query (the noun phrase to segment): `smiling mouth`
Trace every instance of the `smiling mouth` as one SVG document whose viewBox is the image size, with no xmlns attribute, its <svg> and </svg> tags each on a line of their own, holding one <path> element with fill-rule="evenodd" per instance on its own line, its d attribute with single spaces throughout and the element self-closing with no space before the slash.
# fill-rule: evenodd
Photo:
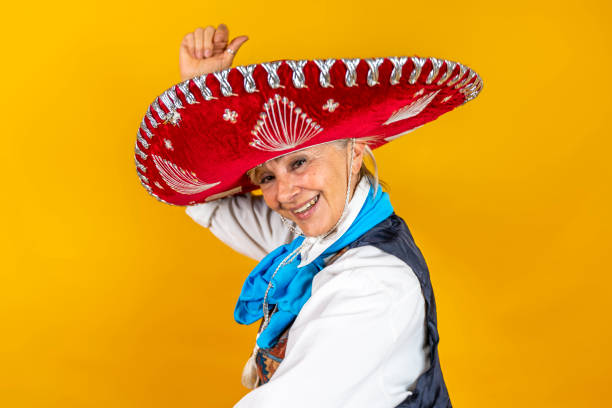
<svg viewBox="0 0 612 408">
<path fill-rule="evenodd" d="M 321 195 L 318 195 L 301 207 L 293 211 L 292 212 L 296 214 L 301 214 L 305 212 L 310 209 L 310 208 L 316 204 L 320 196 Z"/>
</svg>

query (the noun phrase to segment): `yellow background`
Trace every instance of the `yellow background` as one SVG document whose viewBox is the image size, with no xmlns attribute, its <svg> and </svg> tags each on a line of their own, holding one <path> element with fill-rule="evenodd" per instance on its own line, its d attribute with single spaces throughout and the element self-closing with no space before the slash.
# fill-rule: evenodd
<svg viewBox="0 0 612 408">
<path fill-rule="evenodd" d="M 2 271 L 0 277 L 0 407 L 230 407 L 247 391 L 240 384 L 240 372 L 253 344 L 256 327 L 238 326 L 233 320 L 233 308 L 243 280 L 255 262 L 233 252 L 188 218 L 181 208 L 166 206 L 151 198 L 139 184 L 133 162 L 135 134 L 147 106 L 163 90 L 178 81 L 178 46 L 183 35 L 199 25 L 227 23 L 231 35 L 247 34 L 251 37 L 235 58 L 238 65 L 280 59 L 406 55 L 434 56 L 463 62 L 479 72 L 485 85 L 480 97 L 377 152 L 382 178 L 390 184 L 393 205 L 408 223 L 429 264 L 438 303 L 441 361 L 452 401 L 456 407 L 610 407 L 611 324 L 610 263 L 611 147 L 611 6 L 609 1 L 387 1 L 221 2 L 113 1 L 15 2 L 3 6 L 0 28 L 2 43 L 2 73 L 0 173 L 2 177 Z"/>
</svg>

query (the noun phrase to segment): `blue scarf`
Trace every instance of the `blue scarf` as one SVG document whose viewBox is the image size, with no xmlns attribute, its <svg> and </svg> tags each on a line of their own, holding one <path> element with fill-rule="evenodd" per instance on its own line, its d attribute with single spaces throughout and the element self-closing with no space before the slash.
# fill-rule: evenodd
<svg viewBox="0 0 612 408">
<path fill-rule="evenodd" d="M 257 345 L 261 348 L 269 348 L 274 346 L 282 333 L 293 321 L 311 295 L 311 286 L 314 275 L 325 266 L 324 259 L 340 250 L 351 243 L 392 214 L 393 209 L 387 193 L 381 192 L 375 196 L 371 186 L 367 198 L 356 218 L 347 231 L 312 262 L 307 265 L 298 268 L 301 260 L 300 255 L 279 269 L 275 276 L 267 297 L 267 304 L 277 306 L 277 311 L 271 316 L 268 324 L 257 338 Z M 263 314 L 262 308 L 264 295 L 271 278 L 279 264 L 291 253 L 301 245 L 305 238 L 301 236 L 289 243 L 278 247 L 261 260 L 249 275 L 244 284 L 235 309 L 234 318 L 239 324 L 250 324 L 262 318 Z"/>
</svg>

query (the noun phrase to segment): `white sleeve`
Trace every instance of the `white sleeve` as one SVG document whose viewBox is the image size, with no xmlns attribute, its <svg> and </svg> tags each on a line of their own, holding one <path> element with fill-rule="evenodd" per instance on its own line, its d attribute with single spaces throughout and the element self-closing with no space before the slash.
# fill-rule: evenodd
<svg viewBox="0 0 612 408">
<path fill-rule="evenodd" d="M 426 332 L 424 302 L 419 282 L 410 267 L 397 258 L 372 247 L 361 247 L 348 251 L 333 264 L 319 272 L 324 281 L 313 283 L 313 295 L 306 303 L 290 329 L 285 357 L 270 381 L 249 393 L 236 404 L 234 408 L 313 408 L 336 408 L 341 407 L 362 408 L 394 408 L 409 395 L 418 377 L 428 366 L 427 352 L 424 348 Z"/>
<path fill-rule="evenodd" d="M 209 229 L 220 240 L 238 252 L 259 261 L 274 249 L 293 240 L 295 236 L 283 223 L 279 215 L 268 207 L 262 197 L 249 194 L 241 194 L 206 203 L 188 206 L 185 211 L 195 222 Z"/>
</svg>

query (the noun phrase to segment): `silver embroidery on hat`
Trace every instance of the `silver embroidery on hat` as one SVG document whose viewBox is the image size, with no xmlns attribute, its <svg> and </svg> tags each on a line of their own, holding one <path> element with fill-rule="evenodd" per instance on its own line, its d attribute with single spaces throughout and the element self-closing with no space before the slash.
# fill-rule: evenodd
<svg viewBox="0 0 612 408">
<path fill-rule="evenodd" d="M 159 98 L 156 98 L 154 102 L 151 105 L 161 120 L 164 121 L 166 120 L 166 114 L 161 108 L 159 104 Z"/>
<path fill-rule="evenodd" d="M 149 188 L 149 193 L 155 198 L 159 201 L 165 203 L 173 205 L 175 204 L 168 203 L 164 200 L 162 199 Z"/>
<path fill-rule="evenodd" d="M 135 153 L 139 155 L 140 156 L 142 160 L 146 160 L 148 156 L 147 155 L 146 153 L 142 152 L 139 148 L 137 142 L 135 148 Z"/>
<path fill-rule="evenodd" d="M 466 100 L 468 97 L 469 94 L 471 96 L 474 92 L 476 88 L 475 82 L 470 84 L 459 91 L 464 94 Z"/>
<path fill-rule="evenodd" d="M 441 100 L 442 103 L 446 103 L 447 102 L 451 99 L 453 95 L 449 95 L 447 96 Z"/>
<path fill-rule="evenodd" d="M 232 123 L 236 123 L 237 121 L 238 114 L 237 112 L 226 108 L 223 115 L 223 119 Z"/>
<path fill-rule="evenodd" d="M 483 87 L 483 82 L 479 75 L 477 79 L 476 91 L 479 92 L 481 91 Z"/>
<path fill-rule="evenodd" d="M 141 131 L 137 131 L 137 141 L 145 148 L 143 149 L 147 149 L 149 148 L 149 144 L 142 136 L 140 132 Z"/>
<path fill-rule="evenodd" d="M 455 89 L 460 89 L 460 90 L 473 79 L 476 75 L 476 73 L 470 69 L 469 70 L 469 74 L 465 79 L 455 86 Z"/>
<path fill-rule="evenodd" d="M 446 64 L 446 71 L 445 73 L 440 79 L 437 83 L 437 85 L 441 85 L 450 78 L 457 64 L 457 63 L 452 61 L 444 60 Z"/>
<path fill-rule="evenodd" d="M 166 116 L 166 121 L 165 119 L 164 124 L 168 124 L 169 123 L 175 126 L 178 126 L 181 118 L 181 116 L 176 110 L 172 110 L 168 112 Z"/>
<path fill-rule="evenodd" d="M 228 75 L 232 68 L 229 68 L 224 70 L 212 73 L 215 77 L 219 81 L 221 90 L 223 96 L 234 96 L 238 94 L 234 94 L 231 85 L 228 80 Z"/>
<path fill-rule="evenodd" d="M 428 94 L 416 100 L 394 112 L 382 125 L 388 125 L 395 122 L 413 117 L 417 115 L 423 111 L 431 102 L 440 91 L 440 88 L 436 91 Z"/>
<path fill-rule="evenodd" d="M 135 164 L 139 170 L 143 173 L 145 173 L 147 172 L 147 168 L 141 163 L 138 161 L 136 157 L 134 157 Z"/>
<path fill-rule="evenodd" d="M 454 85 L 456 83 L 463 77 L 467 70 L 467 67 L 459 63 L 458 65 L 460 69 L 458 74 L 451 80 L 445 85 L 449 87 L 450 87 Z"/>
<path fill-rule="evenodd" d="M 392 72 L 390 76 L 390 84 L 395 85 L 399 84 L 402 74 L 403 65 L 407 62 L 408 57 L 389 57 L 388 59 L 392 62 L 393 66 Z"/>
<path fill-rule="evenodd" d="M 433 81 L 437 76 L 442 65 L 443 61 L 436 58 L 429 58 L 432 64 L 432 69 L 429 74 L 426 80 L 426 84 L 431 84 Z"/>
<path fill-rule="evenodd" d="M 247 93 L 252 93 L 257 92 L 256 85 L 253 77 L 253 73 L 256 66 L 256 64 L 245 66 L 240 66 L 236 67 L 239 72 L 243 75 L 244 83 L 244 87 Z"/>
<path fill-rule="evenodd" d="M 261 65 L 266 71 L 268 75 L 268 83 L 271 88 L 275 89 L 280 87 L 285 88 L 280 83 L 280 79 L 277 73 L 278 69 L 282 63 L 282 61 L 276 61 L 272 62 L 262 63 Z"/>
<path fill-rule="evenodd" d="M 345 82 L 347 87 L 351 87 L 356 86 L 356 82 L 357 78 L 356 68 L 360 61 L 360 59 L 341 59 L 345 65 L 347 70 L 345 77 Z"/>
<path fill-rule="evenodd" d="M 303 72 L 304 67 L 308 61 L 306 60 L 287 60 L 285 61 L 293 71 L 292 76 L 292 81 L 295 88 L 308 88 L 305 84 L 305 76 Z"/>
<path fill-rule="evenodd" d="M 172 143 L 169 139 L 164 139 L 164 146 L 169 150 L 174 150 Z"/>
<path fill-rule="evenodd" d="M 174 104 L 170 98 L 168 94 L 168 90 L 159 96 L 159 98 L 163 105 L 168 110 L 167 114 L 172 111 L 174 111 L 177 109 Z"/>
<path fill-rule="evenodd" d="M 483 85 L 482 86 L 482 81 L 480 81 L 475 90 L 472 92 L 466 95 L 466 99 L 465 102 L 467 102 L 473 99 L 477 96 L 478 96 L 482 89 Z"/>
<path fill-rule="evenodd" d="M 166 92 L 174 105 L 176 109 L 180 109 L 184 108 L 184 107 L 178 96 L 174 87 L 173 87 L 166 91 Z"/>
<path fill-rule="evenodd" d="M 331 67 L 333 66 L 336 60 L 334 59 L 329 59 L 325 60 L 313 60 L 315 64 L 316 64 L 320 71 L 319 80 L 321 87 L 326 88 L 334 86 L 332 84 L 331 86 L 330 71 Z"/>
<path fill-rule="evenodd" d="M 367 84 L 371 87 L 379 83 L 378 78 L 379 78 L 379 74 L 378 70 L 383 61 L 383 58 L 376 58 L 374 59 L 365 59 L 365 60 L 369 67 L 369 70 L 367 76 Z"/>
<path fill-rule="evenodd" d="M 156 194 L 154 193 L 152 189 L 149 185 L 149 181 L 148 178 L 143 175 L 139 172 L 137 171 L 141 185 L 146 189 L 148 193 L 159 201 L 166 204 L 173 205 L 177 205 L 168 202 L 162 199 Z M 158 184 L 160 183 L 155 182 L 154 184 L 161 189 L 164 189 Z"/>
<path fill-rule="evenodd" d="M 324 129 L 314 121 L 293 102 L 277 94 L 263 105 L 263 110 L 260 114 L 260 120 L 258 120 L 251 132 L 253 139 L 250 145 L 258 149 L 266 151 L 280 151 L 289 149 L 304 143 L 312 138 Z"/>
<path fill-rule="evenodd" d="M 476 89 L 478 81 L 478 79 L 477 77 L 474 81 L 469 83 L 464 87 L 460 89 L 459 90 L 460 93 L 466 94 L 472 92 Z M 473 76 L 477 76 L 477 74 L 473 73 L 476 74 Z"/>
<path fill-rule="evenodd" d="M 324 105 L 323 105 L 322 109 L 330 112 L 334 112 L 339 105 L 340 104 L 332 99 L 328 99 Z"/>
<path fill-rule="evenodd" d="M 481 78 L 477 75 L 477 79 L 475 80 L 473 84 L 473 88 L 465 94 L 465 99 L 464 103 L 465 103 L 475 98 L 479 94 L 482 89 L 483 85 L 483 82 Z"/>
<path fill-rule="evenodd" d="M 148 192 L 153 195 L 153 192 L 151 188 L 142 178 L 143 176 L 137 170 L 137 174 L 139 178 L 139 180 L 141 184 L 147 191 Z M 148 183 L 148 180 L 145 176 L 145 178 Z"/>
<path fill-rule="evenodd" d="M 183 94 L 188 104 L 193 104 L 197 103 L 197 101 L 194 95 L 190 92 L 189 87 L 189 81 L 185 81 L 177 85 L 179 89 Z"/>
<path fill-rule="evenodd" d="M 409 83 L 412 84 L 416 83 L 421 73 L 423 67 L 427 59 L 414 56 L 415 57 L 411 57 L 411 61 L 413 62 L 413 69 L 409 78 Z"/>
<path fill-rule="evenodd" d="M 173 190 L 179 193 L 188 195 L 202 192 L 220 184 L 220 182 L 210 183 L 205 182 L 197 177 L 194 172 L 189 172 L 173 163 L 156 155 L 152 155 L 153 162 L 164 182 Z"/>
<path fill-rule="evenodd" d="M 390 136 L 385 137 L 384 140 L 388 142 L 396 139 L 403 135 L 410 133 L 424 125 L 420 125 L 407 131 L 403 131 L 397 134 Z"/>
<path fill-rule="evenodd" d="M 164 189 L 162 185 L 157 181 L 156 180 L 153 184 L 158 188 L 163 190 Z"/>
<path fill-rule="evenodd" d="M 169 202 L 168 202 L 161 198 L 157 195 L 155 193 L 151 192 L 151 195 L 157 199 L 159 201 L 166 204 L 175 206 L 177 205 Z"/>
<path fill-rule="evenodd" d="M 207 74 L 205 74 L 192 79 L 193 82 L 197 87 L 200 91 L 202 96 L 206 101 L 214 99 L 216 99 L 212 94 L 210 90 L 206 85 L 206 80 Z"/>
<path fill-rule="evenodd" d="M 140 128 L 145 134 L 145 136 L 147 136 L 149 140 L 153 137 L 153 135 L 146 125 L 145 118 L 143 118 L 141 124 Z"/>
<path fill-rule="evenodd" d="M 149 107 L 145 115 L 147 119 L 148 119 L 150 124 L 153 128 L 157 128 L 158 124 L 156 120 L 154 118 L 152 114 L 150 108 L 152 107 Z M 143 119 L 144 121 L 144 118 Z"/>
</svg>

